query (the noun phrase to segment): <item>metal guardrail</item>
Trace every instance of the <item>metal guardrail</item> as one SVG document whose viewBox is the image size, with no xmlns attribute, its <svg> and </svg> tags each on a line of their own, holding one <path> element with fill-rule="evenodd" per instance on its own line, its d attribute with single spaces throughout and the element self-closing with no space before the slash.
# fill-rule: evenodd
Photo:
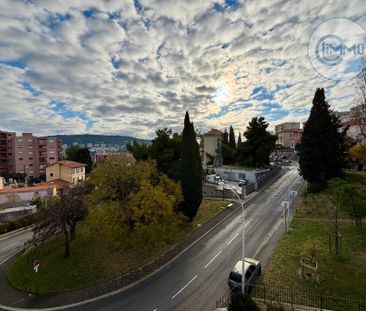
<svg viewBox="0 0 366 311">
<path fill-rule="evenodd" d="M 366 311 L 366 299 L 356 299 L 340 297 L 325 294 L 321 291 L 315 292 L 298 290 L 296 289 L 284 287 L 273 287 L 266 285 L 250 285 L 252 290 L 250 295 L 257 301 L 260 301 L 266 303 L 272 303 L 289 306 L 294 309 L 328 310 L 339 311 Z M 216 301 L 216 307 L 219 308 L 227 307 L 230 303 L 231 292 L 229 291 Z"/>
</svg>

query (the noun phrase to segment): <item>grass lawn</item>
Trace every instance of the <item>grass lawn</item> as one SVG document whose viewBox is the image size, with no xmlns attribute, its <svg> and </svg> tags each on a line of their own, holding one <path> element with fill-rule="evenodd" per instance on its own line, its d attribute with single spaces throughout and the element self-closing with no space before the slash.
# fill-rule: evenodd
<svg viewBox="0 0 366 311">
<path fill-rule="evenodd" d="M 167 251 L 173 245 L 163 245 L 152 250 L 148 250 L 140 248 L 134 248 L 127 250 L 117 251 L 113 251 L 100 241 L 93 239 L 88 235 L 88 231 L 80 225 L 77 232 L 77 239 L 71 243 L 71 255 L 68 259 L 63 259 L 63 235 L 57 236 L 18 257 L 8 271 L 7 276 L 8 280 L 14 287 L 28 292 L 37 293 L 45 293 L 65 291 L 91 285 L 116 278 L 135 269 Z M 181 227 L 181 238 L 216 215 L 228 205 L 228 201 L 204 200 L 194 221 L 190 224 L 184 223 Z M 32 263 L 35 258 L 39 259 L 40 263 L 40 268 L 38 274 L 33 271 Z"/>
<path fill-rule="evenodd" d="M 327 209 L 328 200 L 326 193 L 321 193 L 303 197 L 297 208 L 295 216 L 292 223 L 290 232 L 283 237 L 262 278 L 262 282 L 272 287 L 281 286 L 308 291 L 317 291 L 322 290 L 324 294 L 342 297 L 350 297 L 364 300 L 366 296 L 366 228 L 357 229 L 354 223 L 344 213 L 340 214 L 341 219 L 339 230 L 342 235 L 341 248 L 341 255 L 337 256 L 329 252 L 329 241 L 328 234 L 333 228 L 332 216 Z M 319 249 L 316 259 L 318 263 L 319 284 L 314 280 L 303 280 L 299 274 L 299 262 L 302 256 L 307 256 L 306 244 L 310 241 L 318 241 Z M 348 173 L 347 179 L 358 184 L 366 191 L 366 173 Z"/>
</svg>

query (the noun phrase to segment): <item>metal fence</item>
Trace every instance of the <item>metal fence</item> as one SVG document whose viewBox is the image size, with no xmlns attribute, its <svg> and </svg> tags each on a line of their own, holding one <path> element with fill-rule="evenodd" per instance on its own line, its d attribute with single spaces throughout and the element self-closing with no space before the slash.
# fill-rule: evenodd
<svg viewBox="0 0 366 311">
<path fill-rule="evenodd" d="M 316 292 L 304 291 L 283 287 L 272 287 L 264 285 L 250 285 L 251 289 L 251 296 L 257 301 L 268 303 L 272 303 L 284 305 L 294 310 L 322 310 L 345 311 L 366 311 L 366 299 L 360 300 L 355 299 L 338 297 L 325 294 L 320 291 Z M 227 291 L 220 299 L 216 301 L 217 308 L 229 306 L 231 293 Z"/>
</svg>

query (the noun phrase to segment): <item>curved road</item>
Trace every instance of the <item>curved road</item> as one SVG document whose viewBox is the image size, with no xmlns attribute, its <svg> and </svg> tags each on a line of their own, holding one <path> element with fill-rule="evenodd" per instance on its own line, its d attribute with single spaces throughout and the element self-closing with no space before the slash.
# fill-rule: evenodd
<svg viewBox="0 0 366 311">
<path fill-rule="evenodd" d="M 135 311 L 190 310 L 211 311 L 215 309 L 215 301 L 228 290 L 227 279 L 230 270 L 241 257 L 241 222 L 240 209 L 174 261 L 171 265 L 136 286 L 118 294 L 90 303 L 72 308 L 74 310 L 122 310 Z M 290 190 L 297 190 L 302 180 L 293 166 L 278 180 L 269 187 L 246 204 L 246 256 L 250 257 L 257 253 L 261 245 L 282 214 L 281 201 L 288 200 Z M 261 253 L 265 252 L 265 246 Z"/>
</svg>

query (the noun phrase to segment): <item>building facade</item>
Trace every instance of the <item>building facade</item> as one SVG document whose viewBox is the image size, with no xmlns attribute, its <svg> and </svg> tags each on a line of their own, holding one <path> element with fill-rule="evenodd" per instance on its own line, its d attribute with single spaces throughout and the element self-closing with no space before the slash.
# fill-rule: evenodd
<svg viewBox="0 0 366 311">
<path fill-rule="evenodd" d="M 366 120 L 361 116 L 358 118 L 354 118 L 353 115 L 356 115 L 357 109 L 359 107 L 354 107 L 356 108 L 353 108 L 349 111 L 338 112 L 336 113 L 339 118 L 340 121 L 343 128 L 347 127 L 348 125 L 347 136 L 348 136 L 358 143 L 366 143 L 366 138 L 363 134 L 361 129 L 366 129 Z M 356 109 L 356 112 L 351 110 Z"/>
<path fill-rule="evenodd" d="M 14 152 L 15 143 L 15 139 L 16 135 L 12 132 L 8 132 L 0 131 L 0 175 L 5 174 L 9 174 L 15 172 L 15 168 L 16 166 Z"/>
<path fill-rule="evenodd" d="M 299 122 L 284 122 L 286 123 L 282 123 L 275 126 L 275 134 L 277 135 L 285 130 L 294 130 L 301 129 L 301 123 Z"/>
<path fill-rule="evenodd" d="M 277 138 L 278 136 L 276 143 L 286 148 L 295 149 L 296 145 L 301 143 L 302 136 L 303 130 L 301 129 L 294 129 L 292 130 L 289 129 L 285 130 L 281 131 L 283 132 L 278 133 Z"/>
<path fill-rule="evenodd" d="M 277 135 L 277 139 L 276 144 L 280 145 L 285 148 L 290 149 L 295 149 L 296 145 L 301 143 L 302 135 L 303 131 L 301 128 L 301 123 L 297 122 L 287 122 L 275 126 L 275 134 Z"/>
<path fill-rule="evenodd" d="M 58 161 L 58 162 L 48 165 L 46 169 L 46 178 L 47 182 L 60 179 L 68 182 L 73 184 L 77 184 L 81 183 L 85 181 L 85 170 L 86 164 L 81 163 L 73 161 Z"/>
<path fill-rule="evenodd" d="M 56 137 L 37 137 L 30 133 L 24 133 L 20 136 L 16 136 L 16 133 L 12 132 L 6 132 L 0 131 L 0 174 L 25 173 L 28 178 L 34 178 L 45 177 L 46 171 L 46 166 L 51 163 L 57 162 L 60 158 L 61 154 L 61 141 Z"/>
<path fill-rule="evenodd" d="M 201 156 L 202 164 L 206 166 L 207 165 L 212 165 L 216 167 L 222 166 L 223 159 L 222 154 L 223 132 L 219 130 L 215 129 L 211 129 L 208 133 L 203 134 L 202 139 L 200 144 L 201 152 Z"/>
</svg>

